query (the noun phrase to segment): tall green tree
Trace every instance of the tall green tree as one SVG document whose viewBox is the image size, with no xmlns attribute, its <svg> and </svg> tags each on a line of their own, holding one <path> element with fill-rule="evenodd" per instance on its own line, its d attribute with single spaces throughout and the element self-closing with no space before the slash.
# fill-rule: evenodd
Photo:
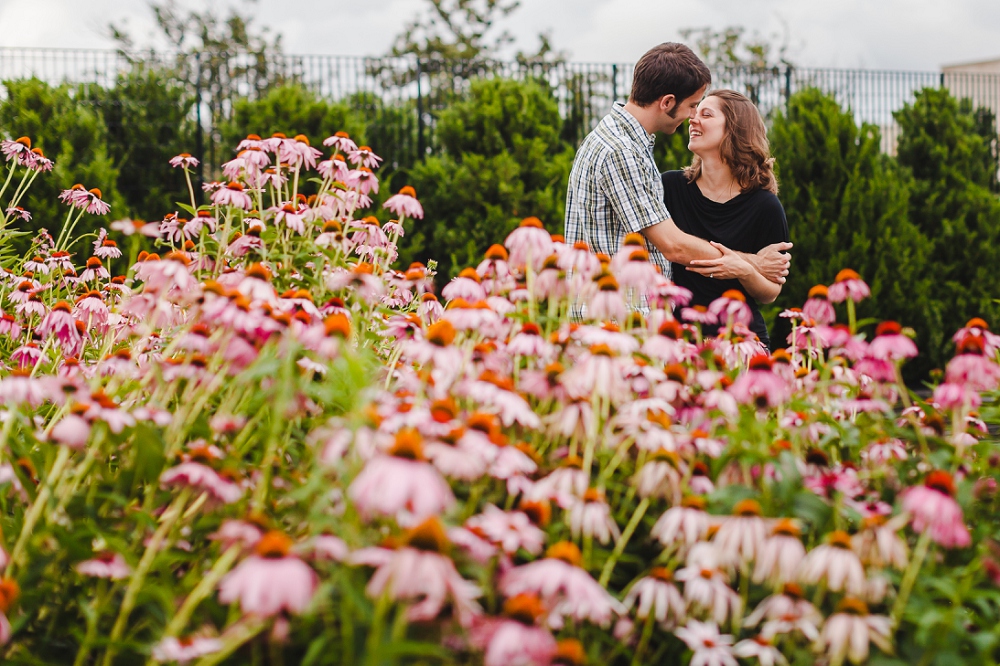
<svg viewBox="0 0 1000 666">
<path fill-rule="evenodd" d="M 792 96 L 785 111 L 776 117 L 769 136 L 780 186 L 779 196 L 785 208 L 794 247 L 792 271 L 778 302 L 778 308 L 801 306 L 813 284 L 829 284 L 841 268 L 854 268 L 871 285 L 872 297 L 861 304 L 859 315 L 895 320 L 917 327 L 921 336 L 917 343 L 932 362 L 940 362 L 943 339 L 941 304 L 929 295 L 933 283 L 931 243 L 910 219 L 912 178 L 881 150 L 879 128 L 866 124 L 857 126 L 852 115 L 841 108 L 834 98 L 816 89 L 807 89 Z M 926 366 L 914 370 L 919 374 L 928 370 Z"/>
<path fill-rule="evenodd" d="M 538 216 L 552 232 L 561 232 L 568 175 L 573 159 L 573 149 L 560 138 L 561 119 L 551 91 L 542 82 L 492 79 L 473 81 L 468 96 L 441 114 L 437 130 L 441 151 L 412 169 L 409 182 L 415 186 L 427 216 L 408 230 L 401 247 L 401 262 L 436 259 L 443 278 L 457 273 L 461 268 L 478 262 L 489 245 L 501 241 L 525 216 Z"/>
<path fill-rule="evenodd" d="M 967 103 L 960 103 L 945 90 L 925 89 L 918 93 L 914 102 L 894 114 L 902 129 L 897 149 L 898 161 L 913 174 L 910 217 L 932 245 L 931 296 L 941 309 L 940 333 L 946 336 L 973 316 L 983 316 L 995 325 L 1000 325 L 1000 309 L 994 299 L 1000 297 L 995 271 L 1000 262 L 1000 202 L 990 188 L 994 184 L 998 167 L 995 155 L 996 136 L 992 117 L 983 122 L 983 113 L 975 110 Z"/>
</svg>

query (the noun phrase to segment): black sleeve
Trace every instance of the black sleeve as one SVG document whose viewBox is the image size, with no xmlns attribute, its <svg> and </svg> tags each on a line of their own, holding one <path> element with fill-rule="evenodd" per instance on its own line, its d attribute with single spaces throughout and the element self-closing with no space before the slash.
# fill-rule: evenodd
<svg viewBox="0 0 1000 666">
<path fill-rule="evenodd" d="M 761 202 L 758 213 L 758 236 L 760 243 L 758 250 L 768 245 L 781 242 L 790 242 L 790 236 L 785 212 L 777 196 L 767 192 Z"/>
</svg>

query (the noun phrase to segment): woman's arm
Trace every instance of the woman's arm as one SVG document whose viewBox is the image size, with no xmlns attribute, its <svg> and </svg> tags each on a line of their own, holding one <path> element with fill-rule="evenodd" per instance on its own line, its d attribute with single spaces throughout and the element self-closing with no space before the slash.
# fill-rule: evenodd
<svg viewBox="0 0 1000 666">
<path fill-rule="evenodd" d="M 714 241 L 710 244 L 721 252 L 722 256 L 717 259 L 699 261 L 697 266 L 689 265 L 686 269 L 714 279 L 738 279 L 746 291 L 759 303 L 772 303 L 781 292 L 782 286 L 765 278 L 746 260 L 739 254 Z"/>
</svg>

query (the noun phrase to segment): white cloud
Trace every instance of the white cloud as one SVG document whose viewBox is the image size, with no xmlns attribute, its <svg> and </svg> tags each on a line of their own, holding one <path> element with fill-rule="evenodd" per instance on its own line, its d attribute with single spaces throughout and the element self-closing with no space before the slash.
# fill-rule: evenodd
<svg viewBox="0 0 1000 666">
<path fill-rule="evenodd" d="M 587 62 L 634 62 L 650 45 L 680 38 L 680 28 L 707 26 L 718 29 L 737 24 L 766 36 L 787 29 L 791 60 L 804 66 L 858 67 L 888 69 L 936 70 L 942 64 L 1000 57 L 1000 4 L 994 0 L 845 0 L 603 0 L 522 0 L 522 7 L 504 22 L 525 49 L 534 49 L 538 32 L 550 31 L 555 47 L 569 51 L 573 60 Z M 373 56 L 385 52 L 406 22 L 425 5 L 420 0 L 258 0 L 256 11 L 259 22 L 283 34 L 287 52 Z M 125 19 L 140 38 L 152 32 L 152 19 L 143 2 L 119 0 L 0 0 L 0 25 L 4 28 L 0 46 L 20 46 L 106 48 L 113 45 L 105 35 L 108 21 Z"/>
</svg>

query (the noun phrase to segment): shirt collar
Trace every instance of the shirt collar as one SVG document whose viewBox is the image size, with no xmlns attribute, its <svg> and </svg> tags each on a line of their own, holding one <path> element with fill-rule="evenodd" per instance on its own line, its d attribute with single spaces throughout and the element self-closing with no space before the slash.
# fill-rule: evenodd
<svg viewBox="0 0 1000 666">
<path fill-rule="evenodd" d="M 655 134 L 648 133 L 635 117 L 624 108 L 624 103 L 616 101 L 613 105 L 612 112 L 631 138 L 641 145 L 647 145 L 652 146 L 655 142 Z"/>
</svg>

